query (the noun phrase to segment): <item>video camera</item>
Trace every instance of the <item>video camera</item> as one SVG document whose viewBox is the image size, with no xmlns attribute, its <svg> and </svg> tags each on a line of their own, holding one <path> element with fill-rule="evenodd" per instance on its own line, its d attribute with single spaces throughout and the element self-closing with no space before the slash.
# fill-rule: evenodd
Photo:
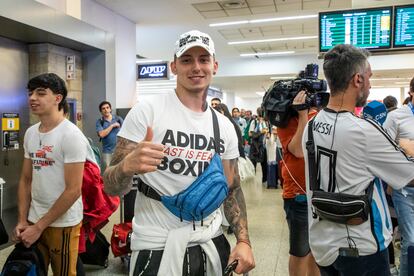
<svg viewBox="0 0 414 276">
<path fill-rule="evenodd" d="M 286 127 L 290 118 L 297 115 L 297 111 L 312 108 L 310 107 L 322 108 L 326 106 L 329 100 L 329 93 L 327 93 L 327 84 L 325 80 L 318 79 L 318 64 L 308 64 L 303 72 L 301 71 L 298 78 L 289 80 L 280 80 L 275 82 L 267 91 L 263 98 L 262 107 L 265 112 L 265 116 L 269 119 L 270 123 L 278 127 Z M 303 90 L 306 92 L 306 96 L 305 103 L 301 105 L 292 105 L 292 103 L 297 94 Z"/>
</svg>

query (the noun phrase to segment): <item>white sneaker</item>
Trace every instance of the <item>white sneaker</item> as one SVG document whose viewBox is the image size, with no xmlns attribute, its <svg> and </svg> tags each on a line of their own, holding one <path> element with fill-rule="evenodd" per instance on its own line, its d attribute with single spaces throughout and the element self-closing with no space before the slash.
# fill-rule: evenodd
<svg viewBox="0 0 414 276">
<path fill-rule="evenodd" d="M 398 268 L 394 265 L 394 266 L 390 268 L 390 276 L 398 276 L 399 274 Z"/>
</svg>

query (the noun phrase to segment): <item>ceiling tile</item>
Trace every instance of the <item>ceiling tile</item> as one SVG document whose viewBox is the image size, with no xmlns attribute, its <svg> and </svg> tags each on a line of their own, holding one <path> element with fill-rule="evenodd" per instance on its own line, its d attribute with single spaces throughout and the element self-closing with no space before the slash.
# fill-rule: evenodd
<svg viewBox="0 0 414 276">
<path fill-rule="evenodd" d="M 246 1 L 248 4 L 250 8 L 255 7 L 265 6 L 274 5 L 274 4 L 273 0 L 246 0 Z"/>
<path fill-rule="evenodd" d="M 250 10 L 247 8 L 243 8 L 239 9 L 232 9 L 226 10 L 227 14 L 230 16 L 237 16 L 250 15 L 252 14 Z"/>
<path fill-rule="evenodd" d="M 341 9 L 352 8 L 352 0 L 331 0 L 329 8 L 332 9 Z"/>
<path fill-rule="evenodd" d="M 282 33 L 280 29 L 278 30 L 268 31 L 264 31 L 262 32 L 264 37 L 267 38 L 275 38 L 279 37 Z"/>
<path fill-rule="evenodd" d="M 329 8 L 329 5 L 330 1 L 328 0 L 321 0 L 317 1 L 305 2 L 303 4 L 303 9 L 306 10 L 324 10 Z"/>
<path fill-rule="evenodd" d="M 300 3 L 303 1 L 301 0 L 276 0 L 276 4 L 278 5 L 279 4 L 289 4 Z"/>
<path fill-rule="evenodd" d="M 251 10 L 253 14 L 259 14 L 268 13 L 272 13 L 276 12 L 276 9 L 274 5 L 270 5 L 272 6 L 266 6 L 254 7 L 250 7 Z"/>
<path fill-rule="evenodd" d="M 303 42 L 304 46 L 304 48 L 316 48 L 318 47 L 318 43 L 317 39 L 313 39 L 315 40 L 308 40 Z"/>
<path fill-rule="evenodd" d="M 222 30 L 217 30 L 223 35 L 229 35 L 240 34 L 240 33 L 239 29 L 224 29 Z"/>
<path fill-rule="evenodd" d="M 222 35 L 226 40 L 231 41 L 239 41 L 245 39 L 240 33 L 238 34 L 232 34 Z"/>
<path fill-rule="evenodd" d="M 228 15 L 223 11 L 209 11 L 205 12 L 200 12 L 204 18 L 208 19 L 215 18 L 228 17 Z"/>
<path fill-rule="evenodd" d="M 269 50 L 274 51 L 283 51 L 287 50 L 286 44 L 285 43 L 281 43 L 276 45 L 272 44 L 271 47 L 271 49 Z"/>
<path fill-rule="evenodd" d="M 194 8 L 198 10 L 200 12 L 211 11 L 222 10 L 221 6 L 216 2 L 208 2 L 206 3 L 192 4 Z"/>
<path fill-rule="evenodd" d="M 293 35 L 302 34 L 302 24 L 287 24 L 282 26 L 282 33 L 285 35 Z"/>
<path fill-rule="evenodd" d="M 286 11 L 291 11 L 302 10 L 302 3 L 300 2 L 296 3 L 282 4 L 277 4 L 277 9 L 279 12 Z"/>
<path fill-rule="evenodd" d="M 245 28 L 240 30 L 244 38 L 249 39 L 263 39 L 263 34 L 261 32 L 260 28 Z"/>
</svg>

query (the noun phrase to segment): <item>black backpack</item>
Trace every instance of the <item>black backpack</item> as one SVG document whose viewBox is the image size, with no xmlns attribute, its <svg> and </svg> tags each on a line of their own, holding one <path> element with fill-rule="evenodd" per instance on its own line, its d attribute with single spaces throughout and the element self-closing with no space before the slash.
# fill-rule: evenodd
<svg viewBox="0 0 414 276">
<path fill-rule="evenodd" d="M 47 276 L 43 256 L 35 244 L 30 247 L 26 248 L 22 243 L 18 243 L 10 254 L 6 261 L 0 276 Z"/>
</svg>

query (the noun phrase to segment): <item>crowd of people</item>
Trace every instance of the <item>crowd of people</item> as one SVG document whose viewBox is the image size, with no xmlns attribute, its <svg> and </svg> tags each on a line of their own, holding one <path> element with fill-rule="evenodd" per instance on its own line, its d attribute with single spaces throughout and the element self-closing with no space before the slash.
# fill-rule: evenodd
<svg viewBox="0 0 414 276">
<path fill-rule="evenodd" d="M 170 71 L 177 76 L 176 92 L 137 102 L 124 120 L 112 114 L 111 104 L 105 100 L 98 106 L 102 116 L 96 122 L 96 131 L 102 142 L 105 166 L 103 176 L 106 194 L 123 195 L 130 191 L 134 175 L 139 174 L 138 190 L 132 223 L 130 275 L 222 275 L 233 270 L 241 275 L 256 267 L 249 235 L 246 207 L 238 167 L 239 158 L 248 158 L 256 169 L 260 163 L 262 182 L 269 188 L 281 187 L 289 234 L 289 275 L 390 275 L 393 261 L 389 256 L 393 227 L 386 202 L 387 191 L 392 200 L 402 237 L 400 276 L 410 275 L 410 257 L 414 250 L 413 202 L 414 192 L 414 128 L 414 77 L 411 82 L 408 102 L 398 109 L 396 98 L 388 97 L 383 100 L 387 109 L 383 127 L 377 122 L 355 116 L 354 108 L 366 106 L 372 73 L 367 52 L 349 45 L 337 45 L 325 55 L 323 63 L 324 74 L 330 87 L 329 104 L 322 109 L 306 107 L 307 91 L 299 91 L 292 101 L 292 106 L 297 106 L 297 114 L 291 117 L 285 127 L 272 126 L 262 108 L 255 112 L 234 107 L 230 110 L 219 98 L 212 98 L 209 108 L 206 100 L 208 88 L 219 67 L 213 42 L 209 35 L 195 30 L 181 35 L 177 40 Z M 82 216 L 81 186 L 84 165 L 87 160 L 94 160 L 88 141 L 79 129 L 64 117 L 67 91 L 64 81 L 55 74 L 44 74 L 31 79 L 28 84 L 29 108 L 41 121 L 27 130 L 24 140 L 24 159 L 18 194 L 18 223 L 14 231 L 14 240 L 28 247 L 36 243 L 44 256 L 46 267 L 51 263 L 54 275 L 76 275 L 78 247 Z M 236 245 L 232 249 L 221 229 L 224 215 L 236 237 Z M 362 202 L 352 214 L 343 206 L 356 201 Z"/>
</svg>

